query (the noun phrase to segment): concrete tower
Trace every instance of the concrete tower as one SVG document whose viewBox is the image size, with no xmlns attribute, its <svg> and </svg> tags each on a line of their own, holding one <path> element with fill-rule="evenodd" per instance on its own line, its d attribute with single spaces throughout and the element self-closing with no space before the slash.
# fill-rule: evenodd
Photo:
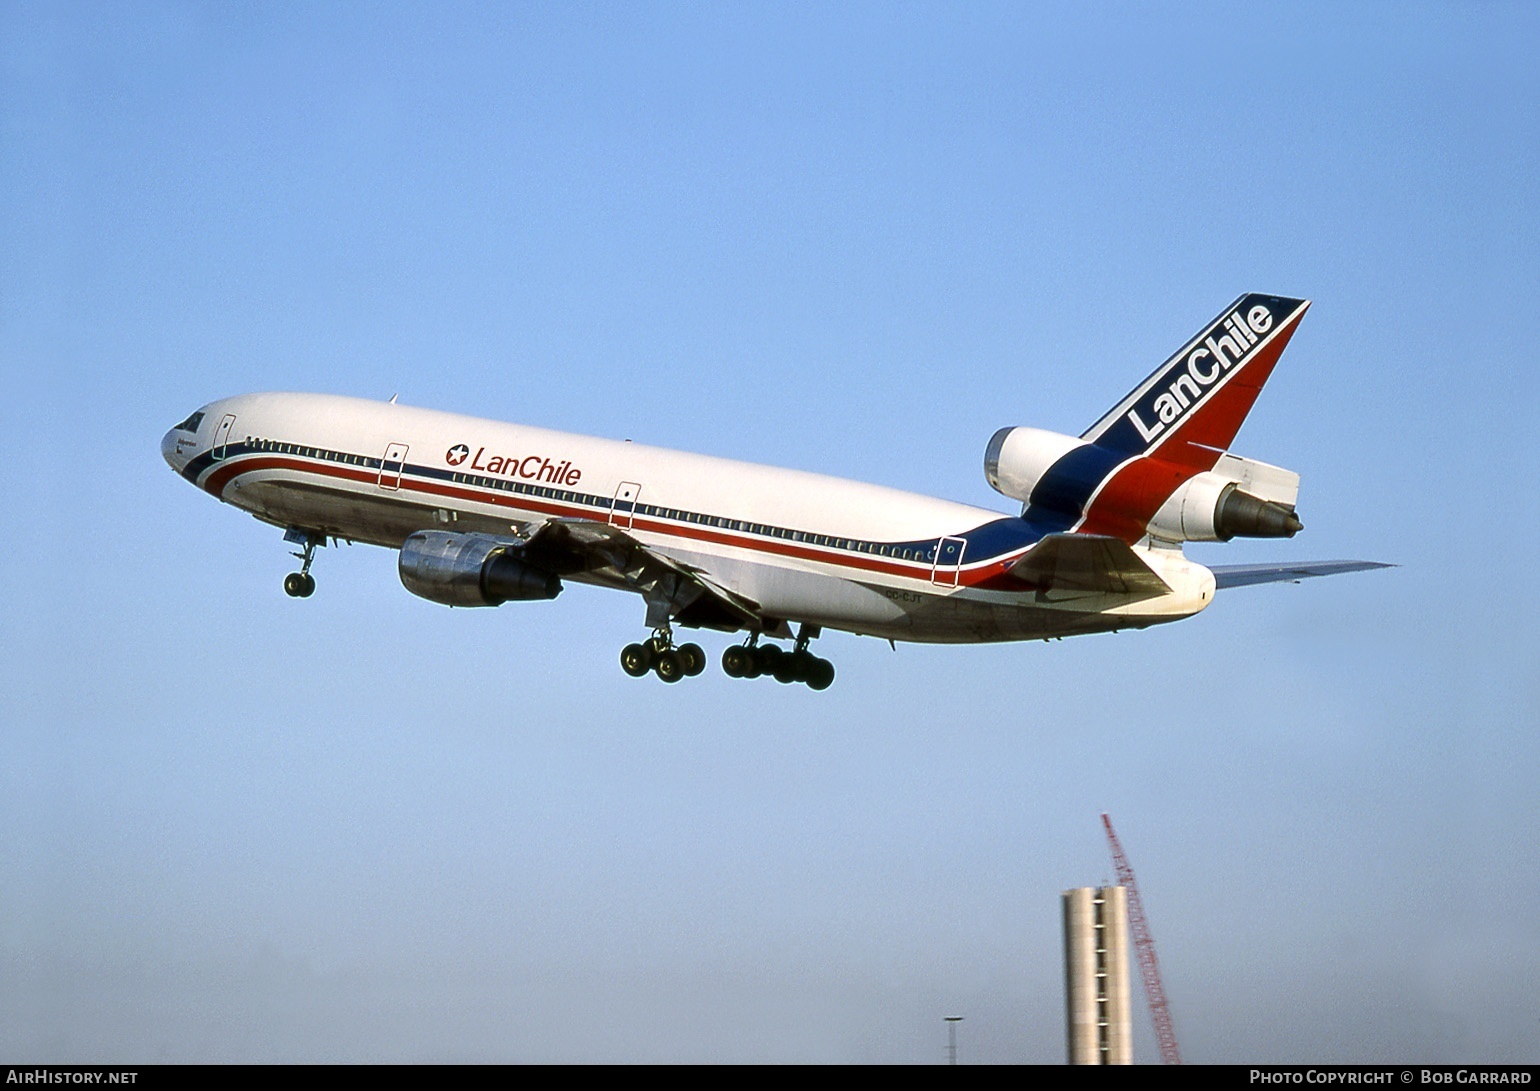
<svg viewBox="0 0 1540 1091">
<path fill-rule="evenodd" d="M 1124 886 L 1070 889 L 1062 894 L 1065 953 L 1065 979 L 1068 1059 L 1071 1064 L 1132 1064 L 1130 1009 L 1127 902 Z"/>
</svg>

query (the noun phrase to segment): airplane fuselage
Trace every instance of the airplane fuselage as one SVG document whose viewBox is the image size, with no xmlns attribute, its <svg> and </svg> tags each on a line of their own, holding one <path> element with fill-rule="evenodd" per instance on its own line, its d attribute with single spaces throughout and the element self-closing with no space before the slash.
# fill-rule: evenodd
<svg viewBox="0 0 1540 1091">
<path fill-rule="evenodd" d="M 442 531 L 523 540 L 552 520 L 605 525 L 758 610 L 760 624 L 706 615 L 702 622 L 680 613 L 682 623 L 785 633 L 796 623 L 906 641 L 954 643 L 1023 640 L 1147 626 L 1193 615 L 1213 600 L 1214 576 L 1173 548 L 1134 548 L 1170 590 L 1157 596 L 1031 587 L 1009 573 L 1047 531 L 1026 519 L 868 483 L 398 405 L 328 395 L 272 393 L 236 396 L 211 403 L 163 439 L 162 452 L 176 471 L 212 495 L 272 524 L 321 536 L 397 548 L 418 531 Z M 624 571 L 598 566 L 561 577 L 634 590 Z"/>
</svg>

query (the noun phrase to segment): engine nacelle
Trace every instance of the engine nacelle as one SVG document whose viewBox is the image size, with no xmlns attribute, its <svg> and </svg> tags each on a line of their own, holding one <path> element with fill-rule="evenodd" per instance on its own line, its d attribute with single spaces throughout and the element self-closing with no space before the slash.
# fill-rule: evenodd
<svg viewBox="0 0 1540 1091">
<path fill-rule="evenodd" d="M 1154 536 L 1174 541 L 1227 541 L 1235 537 L 1291 537 L 1303 528 L 1292 503 L 1264 499 L 1242 489 L 1241 482 L 1220 472 L 1208 471 L 1193 477 L 1176 490 L 1149 522 L 1149 531 Z"/>
<path fill-rule="evenodd" d="M 1147 533 L 1168 541 L 1225 541 L 1235 537 L 1291 537 L 1304 527 L 1295 513 L 1299 475 L 1268 464 L 1226 453 L 1218 455 L 1212 470 L 1187 478 L 1161 505 L 1147 524 Z M 1084 440 L 1032 427 L 1016 427 L 997 430 L 986 448 L 984 463 L 986 479 L 997 492 L 1024 503 L 1078 517 L 1085 498 L 1095 494 L 1110 465 L 1105 457 L 1064 458 L 1073 452 L 1094 446 Z M 1142 475 L 1150 491 L 1183 479 L 1192 471 L 1151 456 L 1150 473 Z M 1063 461 L 1051 488 L 1037 488 L 1047 471 Z M 1139 533 L 1147 506 L 1129 521 L 1129 533 Z M 1152 506 L 1159 501 L 1159 493 L 1146 499 Z M 1128 498 L 1136 508 L 1142 501 Z"/>
<path fill-rule="evenodd" d="M 1026 504 L 1030 500 L 1033 489 L 1046 471 L 1070 451 L 1086 445 L 1085 441 L 1065 435 L 1031 427 L 1011 427 L 998 430 L 987 444 L 984 461 L 986 479 L 992 488 L 1006 496 Z"/>
<path fill-rule="evenodd" d="M 401 549 L 398 566 L 403 585 L 412 593 L 429 600 L 451 606 L 497 606 L 507 601 L 554 599 L 563 588 L 558 577 L 528 565 L 519 557 L 517 543 L 483 534 L 420 531 L 408 536 Z"/>
</svg>

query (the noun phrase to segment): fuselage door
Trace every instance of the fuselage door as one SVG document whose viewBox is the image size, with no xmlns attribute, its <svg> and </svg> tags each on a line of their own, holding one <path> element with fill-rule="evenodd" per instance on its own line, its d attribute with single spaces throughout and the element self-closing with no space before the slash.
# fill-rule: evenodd
<svg viewBox="0 0 1540 1091">
<path fill-rule="evenodd" d="M 379 485 L 381 489 L 392 491 L 399 489 L 404 462 L 409 448 L 407 444 L 392 441 L 387 447 L 381 463 Z"/>
<path fill-rule="evenodd" d="M 632 525 L 641 487 L 637 482 L 621 482 L 614 495 L 610 519 L 610 524 L 619 528 L 629 530 Z"/>
<path fill-rule="evenodd" d="M 211 451 L 211 455 L 214 460 L 222 460 L 226 455 L 226 449 L 231 431 L 236 419 L 236 415 L 226 414 L 221 420 L 216 430 Z"/>
<path fill-rule="evenodd" d="M 966 539 L 954 537 L 942 537 L 937 542 L 931 580 L 934 585 L 945 587 L 958 587 L 960 570 L 966 545 Z"/>
</svg>

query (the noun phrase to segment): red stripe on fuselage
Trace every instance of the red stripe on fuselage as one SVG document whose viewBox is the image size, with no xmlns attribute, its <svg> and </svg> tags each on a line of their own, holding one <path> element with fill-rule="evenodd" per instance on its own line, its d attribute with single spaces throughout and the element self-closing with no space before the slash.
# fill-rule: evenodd
<svg viewBox="0 0 1540 1091">
<path fill-rule="evenodd" d="M 747 536 L 717 528 L 660 521 L 648 516 L 634 515 L 626 528 L 861 570 L 922 581 L 942 591 L 953 591 L 953 586 L 931 583 L 931 565 L 841 552 L 783 540 Z M 610 508 L 595 509 L 495 490 L 485 490 L 410 477 L 403 472 L 398 490 L 379 491 L 378 498 L 386 498 L 393 492 L 414 492 L 528 512 L 609 523 Z M 357 469 L 324 461 L 313 462 L 290 456 L 236 456 L 209 473 L 201 487 L 221 500 L 223 491 L 236 476 L 267 470 L 290 470 L 377 487 L 380 472 Z M 994 580 L 1027 551 L 1023 550 L 961 572 L 958 587 L 968 587 Z"/>
<path fill-rule="evenodd" d="M 1223 451 L 1228 449 L 1305 312 L 1301 307 L 1268 344 L 1230 376 L 1210 398 L 1192 412 L 1145 454 L 1120 467 L 1090 502 L 1086 516 L 1075 532 L 1115 536 L 1131 544 L 1146 536 L 1149 521 L 1172 494 L 1191 478 L 1214 467 Z"/>
</svg>

